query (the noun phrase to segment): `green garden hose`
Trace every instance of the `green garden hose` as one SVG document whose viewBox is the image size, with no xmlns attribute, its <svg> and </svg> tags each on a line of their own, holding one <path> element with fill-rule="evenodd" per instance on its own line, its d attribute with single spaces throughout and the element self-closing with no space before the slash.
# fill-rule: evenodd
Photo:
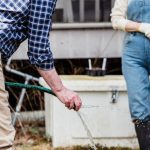
<svg viewBox="0 0 150 150">
<path fill-rule="evenodd" d="M 27 85 L 22 83 L 10 82 L 5 82 L 5 85 L 10 87 L 17 88 L 21 88 L 32 89 L 42 91 L 50 94 L 56 96 L 53 92 L 53 91 L 47 88 L 41 86 L 37 86 L 28 84 Z"/>
<path fill-rule="evenodd" d="M 39 90 L 50 94 L 56 96 L 53 92 L 53 91 L 47 88 L 41 86 L 37 86 L 28 84 L 27 85 L 22 83 L 9 82 L 5 82 L 5 85 L 10 87 L 17 88 L 23 88 L 30 89 Z M 84 127 L 86 131 L 90 141 L 93 149 L 96 150 L 97 150 L 97 148 L 93 140 L 92 134 L 91 134 L 90 130 L 89 130 L 87 125 L 83 118 L 82 117 L 80 113 L 81 112 L 77 112 L 78 115 L 81 120 Z"/>
</svg>

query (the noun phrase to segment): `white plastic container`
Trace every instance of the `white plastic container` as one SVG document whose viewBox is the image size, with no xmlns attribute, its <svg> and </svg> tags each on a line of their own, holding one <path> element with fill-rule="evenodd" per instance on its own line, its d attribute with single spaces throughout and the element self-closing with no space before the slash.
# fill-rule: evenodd
<svg viewBox="0 0 150 150">
<path fill-rule="evenodd" d="M 132 124 L 130 115 L 128 107 L 128 101 L 126 89 L 125 82 L 122 76 L 111 76 L 99 77 L 77 76 L 61 76 L 64 84 L 69 88 L 77 92 L 80 96 L 83 102 L 83 107 L 80 111 L 81 114 L 89 128 L 95 142 L 96 143 L 107 147 L 114 146 L 137 148 L 138 146 L 133 124 Z M 61 147 L 77 145 L 83 145 L 90 144 L 87 134 L 81 121 L 76 112 L 72 110 L 72 111 L 66 109 L 62 103 L 55 97 L 45 93 L 45 98 L 46 132 L 47 136 L 52 136 L 53 142 L 53 147 Z M 41 77 L 40 82 L 44 87 L 48 87 Z"/>
</svg>

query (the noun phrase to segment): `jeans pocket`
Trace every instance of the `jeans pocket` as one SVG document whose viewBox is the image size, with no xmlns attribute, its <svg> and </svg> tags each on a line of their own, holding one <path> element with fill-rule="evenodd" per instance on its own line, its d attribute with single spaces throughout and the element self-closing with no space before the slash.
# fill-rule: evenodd
<svg viewBox="0 0 150 150">
<path fill-rule="evenodd" d="M 133 36 L 134 38 L 134 33 L 126 33 L 126 34 L 124 38 L 124 45 L 127 45 L 132 42 Z"/>
</svg>

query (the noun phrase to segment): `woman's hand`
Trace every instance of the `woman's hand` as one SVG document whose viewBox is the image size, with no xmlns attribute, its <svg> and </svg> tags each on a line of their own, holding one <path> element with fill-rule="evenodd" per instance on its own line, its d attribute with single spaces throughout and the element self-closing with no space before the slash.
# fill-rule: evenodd
<svg viewBox="0 0 150 150">
<path fill-rule="evenodd" d="M 140 23 L 129 20 L 123 18 L 117 17 L 112 17 L 112 24 L 114 29 L 117 29 L 122 30 L 128 32 L 140 32 L 146 34 L 144 35 L 150 39 L 150 23 Z"/>
<path fill-rule="evenodd" d="M 139 27 L 138 31 L 145 34 L 145 36 L 147 36 L 150 40 L 150 23 L 141 23 Z"/>
</svg>

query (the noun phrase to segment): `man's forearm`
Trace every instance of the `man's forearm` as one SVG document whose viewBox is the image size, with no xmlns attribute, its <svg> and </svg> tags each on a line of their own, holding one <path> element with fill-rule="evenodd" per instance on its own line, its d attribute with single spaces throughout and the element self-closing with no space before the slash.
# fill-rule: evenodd
<svg viewBox="0 0 150 150">
<path fill-rule="evenodd" d="M 38 71 L 40 74 L 51 88 L 51 89 L 55 92 L 53 93 L 61 91 L 64 86 L 63 86 L 62 82 L 55 69 L 49 70 L 47 71 L 38 69 Z"/>
<path fill-rule="evenodd" d="M 73 109 L 77 111 L 81 108 L 82 103 L 80 98 L 77 93 L 73 92 L 73 91 L 66 88 L 62 83 L 62 82 L 55 69 L 49 70 L 47 71 L 38 69 L 38 70 L 40 74 L 51 88 L 56 95 L 59 100 L 67 107 L 70 109 Z"/>
</svg>

